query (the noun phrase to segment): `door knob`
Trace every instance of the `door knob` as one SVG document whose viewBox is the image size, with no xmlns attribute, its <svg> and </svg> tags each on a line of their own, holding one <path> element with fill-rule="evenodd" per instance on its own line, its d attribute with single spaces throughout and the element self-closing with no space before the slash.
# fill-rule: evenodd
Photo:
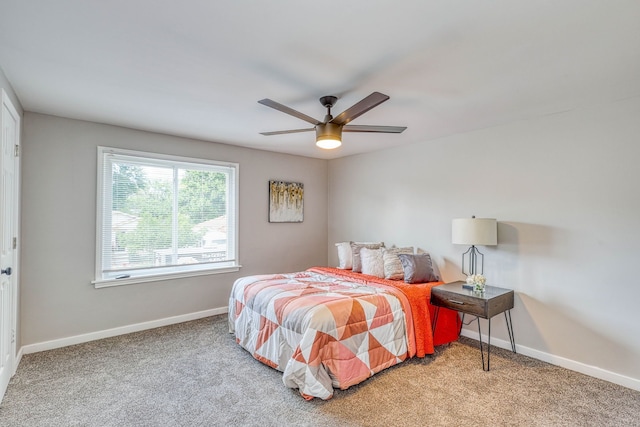
<svg viewBox="0 0 640 427">
<path fill-rule="evenodd" d="M 5 275 L 10 276 L 12 272 L 11 266 L 6 269 L 2 269 L 0 270 L 0 274 L 7 274 Z"/>
</svg>

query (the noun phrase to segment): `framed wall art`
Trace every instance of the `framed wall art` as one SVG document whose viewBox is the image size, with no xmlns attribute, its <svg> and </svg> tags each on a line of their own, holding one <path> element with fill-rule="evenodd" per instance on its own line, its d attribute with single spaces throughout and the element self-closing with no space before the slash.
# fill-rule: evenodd
<svg viewBox="0 0 640 427">
<path fill-rule="evenodd" d="M 289 182 L 273 180 L 269 180 L 269 222 L 274 223 L 290 222 L 295 223 L 303 222 L 304 198 L 304 188 L 302 183 Z"/>
</svg>

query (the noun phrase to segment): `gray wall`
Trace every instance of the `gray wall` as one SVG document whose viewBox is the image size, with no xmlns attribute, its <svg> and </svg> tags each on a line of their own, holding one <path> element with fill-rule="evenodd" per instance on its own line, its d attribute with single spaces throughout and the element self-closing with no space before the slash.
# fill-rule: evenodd
<svg viewBox="0 0 640 427">
<path fill-rule="evenodd" d="M 599 371 L 603 378 L 612 373 L 618 383 L 628 380 L 638 389 L 640 382 L 640 325 L 636 316 L 640 299 L 638 272 L 640 225 L 640 143 L 640 97 L 476 131 L 429 142 L 329 161 L 329 263 L 336 266 L 337 258 L 333 243 L 346 240 L 383 241 L 388 244 L 420 246 L 433 254 L 446 281 L 462 279 L 460 255 L 467 248 L 451 245 L 451 219 L 459 217 L 493 217 L 499 220 L 499 246 L 480 248 L 485 254 L 485 272 L 489 284 L 515 289 L 516 305 L 512 313 L 517 344 L 530 354 L 560 364 Z M 492 336 L 508 341 L 503 318 L 495 318 Z M 469 336 L 477 336 L 477 328 L 468 327 Z"/>
<path fill-rule="evenodd" d="M 326 161 L 169 136 L 27 112 L 24 117 L 22 216 L 22 346 L 210 309 L 227 307 L 231 287 L 235 279 L 243 275 L 272 272 L 298 271 L 314 265 L 327 265 L 327 165 Z M 94 278 L 95 260 L 96 174 L 98 145 L 235 162 L 240 164 L 240 191 L 239 254 L 242 267 L 239 272 L 96 289 L 90 283 Z M 269 224 L 268 219 L 268 179 L 278 179 L 302 182 L 305 187 L 304 223 L 295 224 Z"/>
</svg>

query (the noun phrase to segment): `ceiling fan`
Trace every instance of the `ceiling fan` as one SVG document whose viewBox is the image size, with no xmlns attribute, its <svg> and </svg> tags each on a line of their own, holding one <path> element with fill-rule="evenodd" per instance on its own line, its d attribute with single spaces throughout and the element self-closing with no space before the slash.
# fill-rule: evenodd
<svg viewBox="0 0 640 427">
<path fill-rule="evenodd" d="M 363 132 L 386 133 L 402 133 L 407 127 L 389 126 L 353 125 L 347 124 L 390 98 L 386 95 L 378 92 L 374 92 L 335 117 L 331 116 L 331 109 L 339 98 L 332 96 L 324 96 L 319 99 L 320 103 L 328 110 L 323 122 L 284 105 L 269 99 L 264 99 L 257 101 L 261 104 L 275 109 L 315 125 L 311 128 L 266 132 L 260 133 L 267 136 L 311 131 L 316 130 L 316 145 L 321 148 L 328 149 L 338 148 L 341 144 L 342 132 Z"/>
</svg>

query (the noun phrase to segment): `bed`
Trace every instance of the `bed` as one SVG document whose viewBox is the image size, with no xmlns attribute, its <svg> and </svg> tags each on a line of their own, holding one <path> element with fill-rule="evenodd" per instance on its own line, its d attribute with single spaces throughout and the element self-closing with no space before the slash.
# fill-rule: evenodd
<svg viewBox="0 0 640 427">
<path fill-rule="evenodd" d="M 434 353 L 434 346 L 448 343 L 457 339 L 459 332 L 459 317 L 455 311 L 440 309 L 436 331 L 432 330 L 433 310 L 429 303 L 431 288 L 443 282 L 411 284 L 330 267 L 315 267 L 305 271 L 286 274 L 257 275 L 240 278 L 234 283 L 229 302 L 229 332 L 235 334 L 236 342 L 264 364 L 283 372 L 283 381 L 286 386 L 297 389 L 305 399 L 319 398 L 326 400 L 333 396 L 334 388 L 344 389 L 361 382 L 378 372 L 412 357 L 422 357 Z"/>
</svg>

